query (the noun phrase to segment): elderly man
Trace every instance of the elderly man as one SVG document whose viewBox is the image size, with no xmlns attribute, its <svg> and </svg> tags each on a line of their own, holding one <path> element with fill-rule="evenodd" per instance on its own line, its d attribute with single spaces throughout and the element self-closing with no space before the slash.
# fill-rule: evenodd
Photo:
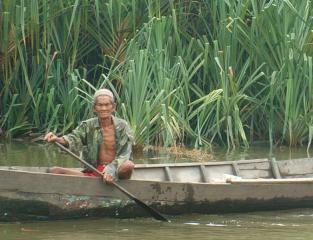
<svg viewBox="0 0 313 240">
<path fill-rule="evenodd" d="M 99 171 L 104 173 L 103 176 L 104 181 L 108 183 L 112 182 L 115 178 L 124 179 L 130 179 L 135 164 L 131 161 L 133 138 L 129 126 L 125 120 L 116 117 L 112 115 L 115 112 L 116 106 L 112 92 L 107 89 L 100 89 L 94 93 L 94 99 L 93 112 L 98 116 L 82 122 L 78 127 L 69 134 L 58 138 L 54 133 L 50 132 L 43 139 L 49 142 L 57 142 L 67 147 L 72 151 L 76 153 L 82 151 L 82 155 L 85 160 L 97 168 Z M 57 174 L 63 174 L 83 176 L 98 176 L 98 174 L 87 168 L 81 172 L 76 170 L 58 167 L 49 168 L 49 172 Z"/>
</svg>

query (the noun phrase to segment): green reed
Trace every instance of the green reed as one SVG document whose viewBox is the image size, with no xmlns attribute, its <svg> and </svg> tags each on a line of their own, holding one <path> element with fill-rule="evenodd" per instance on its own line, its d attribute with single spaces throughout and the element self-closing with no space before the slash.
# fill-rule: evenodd
<svg viewBox="0 0 313 240">
<path fill-rule="evenodd" d="M 95 90 L 106 86 L 113 91 L 118 103 L 117 115 L 128 120 L 134 133 L 137 145 L 153 144 L 167 146 L 182 144 L 200 147 L 212 144 L 225 144 L 229 149 L 241 146 L 248 147 L 252 141 L 268 140 L 271 146 L 282 144 L 293 146 L 304 144 L 310 147 L 313 137 L 312 52 L 312 1 L 283 0 L 250 0 L 178 1 L 160 0 L 156 1 L 102 0 L 91 1 L 85 0 L 54 1 L 40 0 L 3 1 L 0 16 L 0 128 L 3 135 L 9 137 L 41 133 L 51 130 L 60 133 L 68 132 L 83 119 L 91 116 L 91 99 Z"/>
</svg>

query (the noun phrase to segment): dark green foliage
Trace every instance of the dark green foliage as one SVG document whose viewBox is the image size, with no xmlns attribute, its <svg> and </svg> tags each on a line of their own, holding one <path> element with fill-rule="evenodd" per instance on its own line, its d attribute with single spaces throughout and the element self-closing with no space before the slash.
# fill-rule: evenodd
<svg viewBox="0 0 313 240">
<path fill-rule="evenodd" d="M 193 1 L 171 0 L 146 1 L 124 0 L 54 0 L 12 0 L 3 2 L 0 15 L 0 118 L 0 129 L 3 136 L 12 137 L 33 133 L 43 133 L 49 130 L 64 133 L 76 126 L 78 122 L 92 114 L 90 100 L 96 88 L 107 87 L 114 91 L 118 102 L 118 114 L 130 122 L 138 145 L 153 144 L 168 146 L 184 144 L 200 147 L 213 143 L 224 144 L 231 148 L 242 145 L 248 147 L 254 140 L 269 140 L 270 144 L 310 145 L 313 137 L 312 34 L 312 3 L 308 0 L 233 0 Z"/>
</svg>

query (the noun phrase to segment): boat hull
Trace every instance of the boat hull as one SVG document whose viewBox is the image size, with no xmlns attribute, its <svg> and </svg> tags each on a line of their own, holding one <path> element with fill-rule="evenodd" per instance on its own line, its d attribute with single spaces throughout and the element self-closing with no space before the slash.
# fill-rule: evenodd
<svg viewBox="0 0 313 240">
<path fill-rule="evenodd" d="M 0 170 L 1 179 L 0 186 L 0 221 L 40 220 L 91 217 L 117 217 L 121 218 L 130 217 L 148 216 L 141 208 L 112 186 L 104 184 L 99 178 L 81 177 L 36 173 Z M 251 182 L 199 183 L 165 182 L 134 180 L 120 181 L 120 185 L 132 193 L 139 199 L 166 215 L 193 213 L 214 213 L 241 212 L 309 207 L 313 207 L 313 179 L 306 179 L 301 181 L 285 179 L 287 180 L 273 180 L 266 182 L 259 181 Z"/>
<path fill-rule="evenodd" d="M 168 215 L 194 213 L 215 213 L 242 212 L 296 208 L 313 207 L 313 158 L 304 159 L 277 161 L 270 161 L 266 159 L 260 159 L 225 162 L 171 164 L 137 165 L 131 180 L 118 181 L 120 185 L 139 199 L 164 214 Z M 142 208 L 113 186 L 103 183 L 101 178 L 70 176 L 45 173 L 46 168 L 26 167 L 0 167 L 0 221 L 7 221 L 61 219 L 84 217 L 117 217 L 121 218 L 130 217 L 149 216 Z"/>
</svg>

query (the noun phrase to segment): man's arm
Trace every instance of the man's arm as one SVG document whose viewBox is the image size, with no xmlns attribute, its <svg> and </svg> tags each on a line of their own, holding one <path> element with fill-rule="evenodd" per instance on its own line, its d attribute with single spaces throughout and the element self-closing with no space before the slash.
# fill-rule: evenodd
<svg viewBox="0 0 313 240">
<path fill-rule="evenodd" d="M 52 132 L 49 132 L 49 133 L 45 135 L 44 140 L 48 142 L 57 142 L 61 144 L 66 147 L 69 147 L 70 150 L 75 152 L 76 153 L 77 153 L 77 149 L 81 149 L 81 147 L 84 143 L 85 136 L 85 132 L 86 124 L 82 123 L 80 125 L 69 134 L 59 137 Z"/>
<path fill-rule="evenodd" d="M 87 124 L 86 122 L 82 122 L 70 133 L 62 137 L 71 151 L 77 154 L 79 153 L 83 146 L 84 145 L 86 144 L 86 134 Z"/>
</svg>

